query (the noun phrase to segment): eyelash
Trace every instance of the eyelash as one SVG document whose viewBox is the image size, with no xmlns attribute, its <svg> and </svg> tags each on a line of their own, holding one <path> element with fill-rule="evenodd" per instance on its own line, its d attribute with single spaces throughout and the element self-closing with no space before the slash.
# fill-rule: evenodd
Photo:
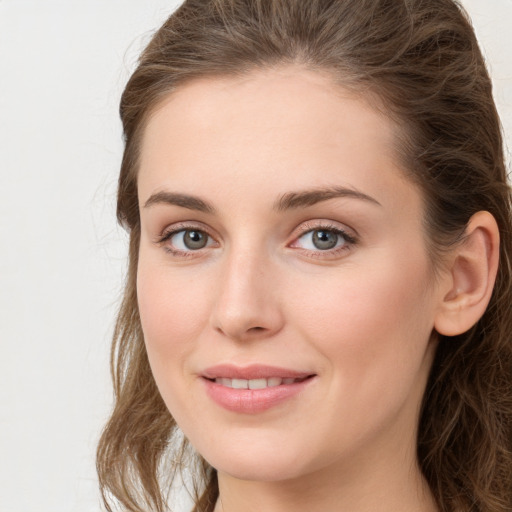
<svg viewBox="0 0 512 512">
<path fill-rule="evenodd" d="M 322 231 L 332 233 L 345 240 L 342 246 L 324 250 L 316 249 L 318 250 L 304 249 L 297 247 L 297 250 L 301 250 L 308 253 L 309 256 L 320 259 L 330 259 L 335 258 L 343 253 L 351 250 L 358 242 L 357 238 L 338 226 L 333 225 L 326 222 L 321 222 L 317 223 L 306 223 L 302 226 L 299 234 L 294 239 L 293 244 L 306 235 L 310 233 Z"/>
<path fill-rule="evenodd" d="M 157 245 L 162 245 L 169 241 L 172 237 L 181 232 L 194 231 L 204 233 L 209 238 L 213 240 L 214 239 L 204 227 L 195 225 L 179 224 L 169 229 L 164 231 L 160 237 L 156 241 Z M 195 250 L 184 251 L 177 249 L 165 244 L 164 250 L 173 256 L 184 258 L 191 258 L 195 256 L 195 253 L 201 252 L 201 249 L 194 251 Z"/>
<path fill-rule="evenodd" d="M 301 228 L 299 233 L 294 237 L 294 241 L 288 245 L 296 250 L 308 253 L 311 257 L 318 258 L 334 258 L 344 252 L 351 250 L 358 242 L 357 238 L 339 227 L 326 223 L 311 224 L 306 222 Z M 344 239 L 345 243 L 340 247 L 324 250 L 319 250 L 304 249 L 293 245 L 304 236 L 315 231 L 323 231 L 332 233 Z M 181 232 L 194 231 L 205 234 L 209 239 L 214 240 L 214 237 L 204 227 L 195 225 L 179 224 L 163 232 L 155 242 L 159 245 L 163 245 L 171 239 L 172 237 Z M 187 258 L 193 258 L 198 253 L 202 252 L 202 248 L 195 250 L 182 251 L 166 244 L 163 249 L 174 257 Z"/>
</svg>

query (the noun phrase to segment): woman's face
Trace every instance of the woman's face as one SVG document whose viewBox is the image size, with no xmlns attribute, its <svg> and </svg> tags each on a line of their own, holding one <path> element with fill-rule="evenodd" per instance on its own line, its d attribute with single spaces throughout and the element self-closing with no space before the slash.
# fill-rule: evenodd
<svg viewBox="0 0 512 512">
<path fill-rule="evenodd" d="M 433 279 L 422 224 L 422 195 L 404 176 L 392 149 L 396 136 L 392 122 L 321 75 L 292 67 L 254 72 L 240 79 L 200 79 L 171 94 L 151 117 L 143 138 L 139 179 L 141 234 L 137 289 L 142 326 L 151 368 L 165 403 L 191 443 L 221 473 L 249 480 L 286 480 L 329 469 L 355 475 L 362 466 L 401 464 L 414 452 L 416 423 L 435 344 L 431 335 L 441 293 Z"/>
</svg>

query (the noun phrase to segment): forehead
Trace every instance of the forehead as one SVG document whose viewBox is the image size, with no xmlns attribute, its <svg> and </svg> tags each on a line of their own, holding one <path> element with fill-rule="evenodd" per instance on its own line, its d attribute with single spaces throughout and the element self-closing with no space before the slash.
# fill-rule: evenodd
<svg viewBox="0 0 512 512">
<path fill-rule="evenodd" d="M 359 125 L 368 131 L 368 136 L 384 144 L 392 142 L 395 137 L 396 127 L 391 121 L 354 92 L 335 84 L 326 73 L 315 72 L 295 66 L 287 66 L 253 71 L 240 77 L 206 77 L 187 82 L 168 95 L 154 110 L 146 126 L 143 148 L 148 139 L 156 139 L 164 124 L 167 130 L 180 127 L 179 132 L 189 137 L 191 133 L 184 133 L 183 128 L 192 128 L 199 136 L 204 134 L 211 135 L 233 128 L 250 125 L 253 136 L 257 136 L 261 130 L 286 130 L 289 135 L 321 138 L 325 140 L 336 138 L 336 129 L 345 121 L 351 124 L 357 115 Z M 345 132 L 344 139 L 349 140 L 350 134 Z M 220 121 L 229 121 L 230 125 L 220 124 Z M 173 123 L 168 114 L 172 109 Z M 176 141 L 180 140 L 179 133 L 175 133 Z M 359 134 L 354 130 L 354 136 Z"/>
<path fill-rule="evenodd" d="M 238 78 L 205 78 L 191 81 L 168 96 L 154 111 L 148 122 L 143 136 L 140 160 L 139 194 L 142 201 L 157 189 L 195 186 L 208 191 L 222 183 L 238 195 L 257 189 L 273 193 L 312 186 L 335 186 L 369 187 L 368 193 L 378 192 L 392 172 L 394 181 L 403 179 L 395 152 L 397 129 L 393 122 L 361 98 L 335 84 L 327 75 L 290 66 L 274 69 L 257 70 Z"/>
</svg>

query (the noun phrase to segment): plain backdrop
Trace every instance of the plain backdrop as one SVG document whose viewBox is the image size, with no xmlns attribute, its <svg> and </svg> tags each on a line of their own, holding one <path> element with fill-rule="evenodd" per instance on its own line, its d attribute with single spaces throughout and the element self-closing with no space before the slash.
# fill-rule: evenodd
<svg viewBox="0 0 512 512">
<path fill-rule="evenodd" d="M 95 446 L 112 402 L 108 363 L 109 344 L 123 282 L 127 237 L 115 222 L 115 189 L 122 148 L 121 128 L 117 113 L 119 96 L 140 52 L 154 30 L 181 2 L 168 0 L 0 0 L 0 477 L 0 512 L 88 512 L 101 510 L 94 466 Z M 474 22 L 494 79 L 496 98 L 510 149 L 512 129 L 512 0 L 462 0 Z"/>
</svg>

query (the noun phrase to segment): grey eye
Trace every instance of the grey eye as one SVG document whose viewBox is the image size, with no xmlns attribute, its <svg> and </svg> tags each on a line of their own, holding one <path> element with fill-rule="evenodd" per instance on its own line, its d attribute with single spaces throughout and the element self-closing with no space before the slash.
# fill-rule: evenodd
<svg viewBox="0 0 512 512">
<path fill-rule="evenodd" d="M 299 247 L 311 251 L 321 251 L 325 252 L 340 249 L 349 246 L 354 243 L 354 239 L 341 230 L 333 228 L 324 228 L 320 227 L 317 229 L 312 229 L 301 235 L 293 245 L 293 247 Z"/>
<path fill-rule="evenodd" d="M 196 251 L 204 248 L 212 244 L 212 240 L 210 236 L 203 231 L 194 229 L 183 229 L 173 233 L 168 239 L 172 247 L 176 250 L 184 252 L 191 251 Z"/>
<path fill-rule="evenodd" d="M 192 250 L 197 250 L 203 248 L 207 245 L 208 241 L 208 235 L 203 232 L 195 230 L 184 230 L 182 237 L 183 243 L 187 249 Z"/>
<path fill-rule="evenodd" d="M 312 233 L 312 237 L 311 241 L 315 248 L 319 250 L 328 250 L 334 248 L 338 243 L 340 236 L 339 234 L 333 231 L 325 230 L 313 230 Z"/>
</svg>

